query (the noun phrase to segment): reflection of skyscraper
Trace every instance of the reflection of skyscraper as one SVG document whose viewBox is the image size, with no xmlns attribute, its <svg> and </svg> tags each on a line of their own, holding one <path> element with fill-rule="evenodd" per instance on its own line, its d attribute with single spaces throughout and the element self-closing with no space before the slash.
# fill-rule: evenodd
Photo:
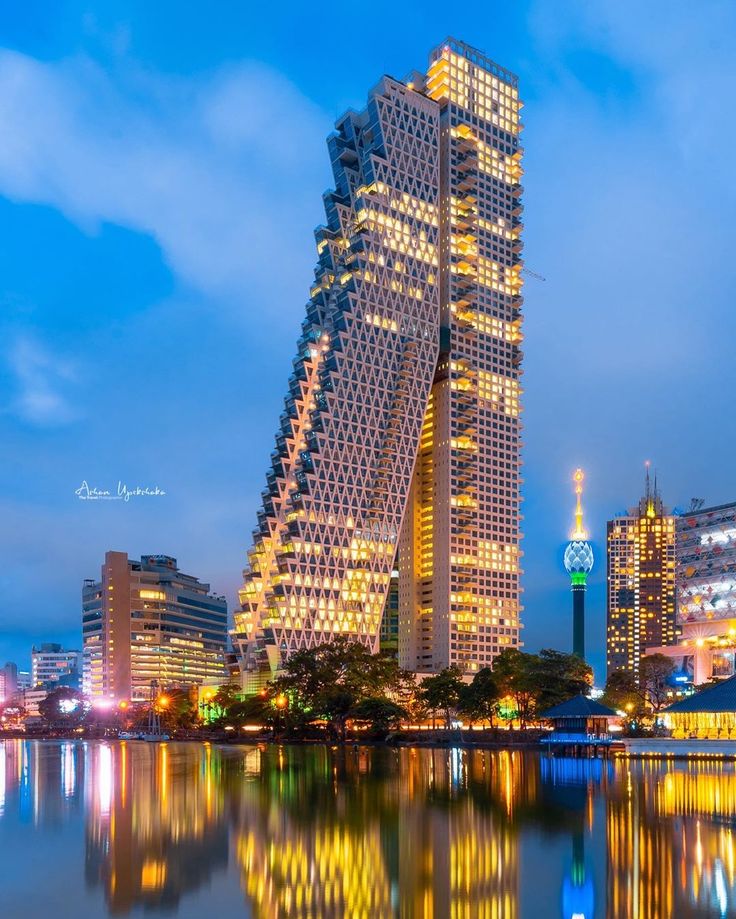
<svg viewBox="0 0 736 919">
<path fill-rule="evenodd" d="M 318 265 L 245 578 L 233 636 L 246 668 L 276 667 L 284 655 L 347 634 L 375 648 L 401 526 L 400 604 L 405 636 L 399 643 L 403 666 L 430 672 L 452 663 L 473 671 L 519 640 L 521 241 L 520 105 L 516 77 L 464 43 L 450 39 L 432 52 L 428 71 L 402 83 L 385 76 L 370 94 L 365 110 L 343 115 L 328 142 L 336 188 L 325 197 L 327 225 L 317 230 Z"/>
<path fill-rule="evenodd" d="M 513 919 L 518 915 L 518 838 L 512 821 L 518 801 L 537 786 L 536 776 L 530 774 L 522 756 L 505 753 L 495 754 L 454 749 L 430 751 L 420 757 L 409 751 L 401 764 L 402 784 L 415 789 L 412 794 L 402 798 L 398 824 L 398 882 L 401 916 L 483 916 Z"/>
<path fill-rule="evenodd" d="M 607 918 L 630 917 L 640 919 L 667 919 L 672 916 L 672 865 L 671 834 L 663 821 L 656 820 L 642 796 L 638 785 L 634 783 L 627 794 L 625 785 L 610 789 L 606 809 L 606 833 L 608 857 L 607 868 Z"/>
<path fill-rule="evenodd" d="M 236 847 L 242 874 L 242 883 L 255 919 L 361 916 L 386 917 L 391 915 L 392 890 L 382 843 L 380 808 L 366 797 L 375 789 L 357 787 L 354 783 L 361 768 L 361 759 L 340 751 L 333 756 L 327 748 L 317 749 L 307 759 L 286 747 L 274 762 L 273 750 L 253 764 L 256 781 L 241 783 L 237 811 Z M 312 802 L 308 813 L 303 809 L 306 800 Z"/>
<path fill-rule="evenodd" d="M 81 811 L 82 803 L 80 792 L 83 776 L 82 747 L 68 740 L 44 749 L 38 742 L 10 739 L 0 741 L 0 817 L 12 813 L 40 828 L 46 825 L 62 825 L 72 812 Z"/>
<path fill-rule="evenodd" d="M 731 826 L 736 812 L 736 781 L 727 764 L 687 762 L 662 769 L 659 765 L 617 763 L 617 783 L 610 787 L 606 803 L 606 831 L 608 854 L 607 915 L 611 919 L 630 916 L 642 919 L 695 919 L 702 916 L 730 916 L 736 914 L 736 847 Z"/>
<path fill-rule="evenodd" d="M 209 746 L 197 748 L 198 756 L 183 756 L 174 769 L 169 759 L 177 751 L 167 745 L 122 744 L 90 746 L 88 753 L 86 789 L 87 795 L 86 876 L 89 886 L 103 885 L 111 914 L 125 914 L 136 906 L 175 906 L 183 895 L 209 881 L 213 873 L 226 867 L 228 860 L 228 834 L 223 812 L 222 789 L 217 780 L 217 754 Z"/>
<path fill-rule="evenodd" d="M 238 813 L 237 850 L 243 873 L 243 887 L 257 919 L 317 916 L 328 919 L 354 915 L 382 919 L 394 916 L 485 916 L 512 919 L 517 913 L 517 842 L 505 809 L 514 809 L 511 800 L 491 813 L 483 806 L 490 776 L 501 795 L 518 787 L 510 756 L 503 762 L 477 751 L 398 751 L 388 771 L 384 771 L 386 751 L 364 751 L 356 755 L 318 751 L 306 757 L 299 751 L 285 750 L 275 755 L 269 750 L 254 769 L 259 781 L 240 784 Z M 308 817 L 304 814 L 304 800 L 312 802 Z"/>
<path fill-rule="evenodd" d="M 627 515 L 618 516 L 607 524 L 608 575 L 607 614 L 607 662 L 608 674 L 620 668 L 638 676 L 640 659 L 650 647 L 675 644 L 677 634 L 675 603 L 675 518 L 666 511 L 657 488 L 656 477 L 652 487 L 647 466 L 645 495 Z"/>
</svg>

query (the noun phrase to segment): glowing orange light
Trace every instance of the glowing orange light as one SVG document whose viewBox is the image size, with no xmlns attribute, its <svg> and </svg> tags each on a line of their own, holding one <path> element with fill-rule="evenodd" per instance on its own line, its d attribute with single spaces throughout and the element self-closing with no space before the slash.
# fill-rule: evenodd
<svg viewBox="0 0 736 919">
<path fill-rule="evenodd" d="M 276 697 L 275 703 L 278 708 L 282 708 L 286 707 L 288 700 L 284 694 L 281 694 Z"/>
<path fill-rule="evenodd" d="M 169 704 L 170 700 L 168 696 L 163 695 L 158 698 L 157 703 L 162 708 L 166 708 Z"/>
<path fill-rule="evenodd" d="M 125 710 L 128 706 L 128 702 L 124 700 L 123 700 L 119 702 L 119 708 Z"/>
</svg>

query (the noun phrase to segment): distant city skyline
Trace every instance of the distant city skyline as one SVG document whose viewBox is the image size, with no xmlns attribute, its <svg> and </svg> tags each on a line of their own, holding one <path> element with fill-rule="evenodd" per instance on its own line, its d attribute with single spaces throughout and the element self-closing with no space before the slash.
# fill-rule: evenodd
<svg viewBox="0 0 736 919">
<path fill-rule="evenodd" d="M 735 229 L 734 127 L 726 118 L 734 82 L 729 39 L 736 31 L 736 10 L 729 4 L 570 3 L 564 10 L 546 2 L 492 3 L 467 23 L 467 13 L 429 4 L 420 23 L 412 10 L 378 3 L 374 13 L 393 22 L 358 53 L 350 42 L 331 44 L 329 74 L 319 50 L 339 8 L 250 10 L 227 4 L 207 16 L 164 0 L 154 8 L 114 1 L 92 14 L 78 1 L 48 7 L 42 25 L 33 9 L 16 8 L 5 17 L 0 34 L 0 122 L 6 142 L 0 152 L 1 239 L 0 343 L 0 544 L 5 562 L 0 580 L 0 657 L 28 670 L 31 644 L 46 641 L 78 647 L 81 582 L 96 575 L 104 550 L 168 554 L 206 580 L 234 606 L 275 429 L 313 261 L 312 226 L 321 219 L 319 196 L 330 183 L 323 139 L 342 110 L 360 105 L 384 72 L 399 78 L 425 62 L 426 49 L 454 33 L 519 74 L 524 91 L 526 265 L 525 288 L 523 637 L 527 650 L 567 645 L 571 607 L 562 560 L 569 510 L 569 476 L 578 465 L 586 469 L 586 515 L 594 554 L 605 556 L 605 521 L 637 499 L 645 458 L 658 468 L 664 503 L 685 509 L 694 495 L 711 507 L 735 500 L 729 461 L 736 437 L 727 426 L 736 372 L 730 359 L 736 270 L 727 247 Z M 589 578 L 586 605 L 587 644 L 599 683 L 604 677 L 605 566 L 598 564 Z M 160 487 L 166 495 L 93 502 L 75 495 L 83 481 L 100 489 Z"/>
</svg>

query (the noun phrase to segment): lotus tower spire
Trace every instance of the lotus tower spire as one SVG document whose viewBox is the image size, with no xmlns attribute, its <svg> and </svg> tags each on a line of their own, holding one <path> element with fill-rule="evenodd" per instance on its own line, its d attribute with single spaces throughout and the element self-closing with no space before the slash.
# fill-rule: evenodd
<svg viewBox="0 0 736 919">
<path fill-rule="evenodd" d="M 564 565 L 570 576 L 573 599 L 573 652 L 584 659 L 585 655 L 585 626 L 584 617 L 585 597 L 587 577 L 593 566 L 594 556 L 583 521 L 582 495 L 583 491 L 584 471 L 579 467 L 573 474 L 574 489 L 576 496 L 575 525 L 564 553 Z"/>
</svg>

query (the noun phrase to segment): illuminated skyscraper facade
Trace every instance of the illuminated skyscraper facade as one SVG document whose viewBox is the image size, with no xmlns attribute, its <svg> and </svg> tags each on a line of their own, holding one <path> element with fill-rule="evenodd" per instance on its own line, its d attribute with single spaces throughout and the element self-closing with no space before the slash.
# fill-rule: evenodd
<svg viewBox="0 0 736 919">
<path fill-rule="evenodd" d="M 497 653 L 520 643 L 520 531 L 521 227 L 520 103 L 516 77 L 464 44 L 450 41 L 433 51 L 424 90 L 440 107 L 440 265 L 441 305 L 439 358 L 421 436 L 401 543 L 400 562 L 400 664 L 411 670 L 430 672 L 455 664 L 468 673 L 490 664 Z"/>
<path fill-rule="evenodd" d="M 227 632 L 227 603 L 224 597 L 211 594 L 208 585 L 178 570 L 176 558 L 162 555 L 147 555 L 138 560 L 129 559 L 125 552 L 108 551 L 102 566 L 100 581 L 86 580 L 83 587 L 83 690 L 86 695 L 120 701 L 146 701 L 151 698 L 153 683 L 163 686 L 191 686 L 224 679 Z"/>
<path fill-rule="evenodd" d="M 666 511 L 656 486 L 652 487 L 647 473 L 645 497 L 626 515 L 615 518 L 607 523 L 607 671 L 626 670 L 638 677 L 640 660 L 652 647 L 675 644 L 678 632 L 675 608 L 675 518 Z"/>
<path fill-rule="evenodd" d="M 736 674 L 736 502 L 706 508 L 696 506 L 676 519 L 676 569 L 677 615 L 680 633 L 678 646 L 671 648 L 654 648 L 649 651 L 663 653 L 673 658 L 676 668 L 675 682 L 699 685 L 714 679 L 728 678 Z"/>
<path fill-rule="evenodd" d="M 326 224 L 315 233 L 319 260 L 248 565 L 232 636 L 245 670 L 275 668 L 286 655 L 342 634 L 378 648 L 380 625 L 401 530 L 399 655 L 404 666 L 429 672 L 454 663 L 473 671 L 519 639 L 519 445 L 521 261 L 519 103 L 516 78 L 461 42 L 449 40 L 432 53 L 429 71 L 401 82 L 385 76 L 371 93 L 364 111 L 343 115 L 328 141 L 336 189 L 325 196 Z"/>
</svg>

